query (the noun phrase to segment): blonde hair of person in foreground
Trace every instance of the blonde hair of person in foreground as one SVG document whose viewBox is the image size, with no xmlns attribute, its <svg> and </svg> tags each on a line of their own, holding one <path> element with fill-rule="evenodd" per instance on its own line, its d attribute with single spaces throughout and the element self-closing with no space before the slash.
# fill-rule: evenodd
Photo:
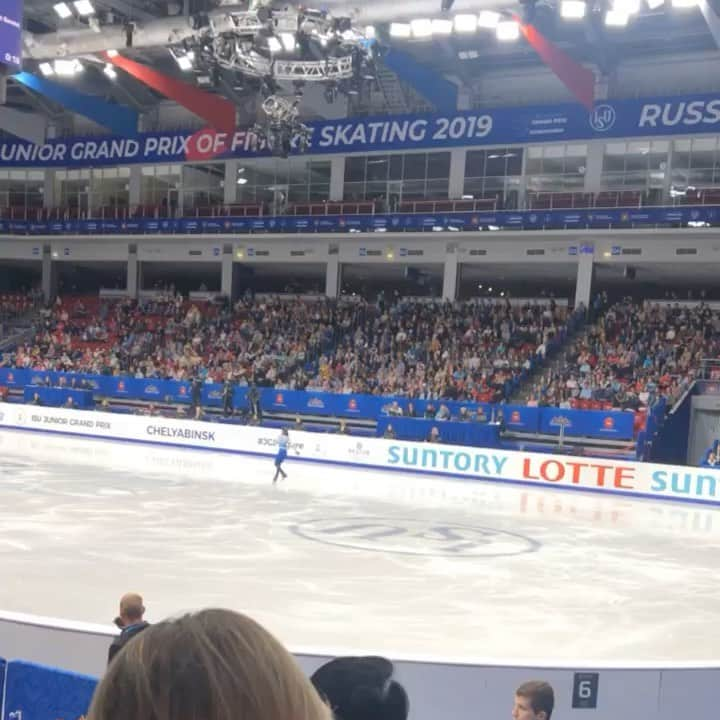
<svg viewBox="0 0 720 720">
<path fill-rule="evenodd" d="M 87 720 L 331 720 L 331 713 L 288 651 L 265 629 L 249 617 L 229 610 L 210 609 L 155 624 L 131 640 L 114 659 L 95 692 Z"/>
</svg>

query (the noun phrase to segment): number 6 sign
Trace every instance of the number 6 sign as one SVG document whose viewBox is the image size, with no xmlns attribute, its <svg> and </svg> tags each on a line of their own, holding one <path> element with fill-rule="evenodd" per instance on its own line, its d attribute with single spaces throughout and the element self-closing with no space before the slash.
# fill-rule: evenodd
<svg viewBox="0 0 720 720">
<path fill-rule="evenodd" d="M 597 706 L 597 700 L 599 681 L 599 673 L 577 672 L 574 675 L 572 705 L 572 709 L 595 709 Z"/>
</svg>

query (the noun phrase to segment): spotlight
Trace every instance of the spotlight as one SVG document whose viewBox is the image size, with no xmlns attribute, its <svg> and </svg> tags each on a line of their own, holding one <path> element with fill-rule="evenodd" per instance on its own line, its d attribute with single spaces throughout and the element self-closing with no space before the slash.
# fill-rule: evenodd
<svg viewBox="0 0 720 720">
<path fill-rule="evenodd" d="M 629 21 L 629 16 L 625 12 L 613 9 L 607 11 L 605 18 L 605 22 L 606 26 L 615 27 L 626 27 Z"/>
<path fill-rule="evenodd" d="M 75 8 L 79 15 L 86 16 L 93 15 L 95 11 L 94 7 L 90 1 L 91 0 L 75 0 L 73 4 L 74 4 Z"/>
<path fill-rule="evenodd" d="M 69 18 L 72 14 L 70 7 L 64 2 L 58 2 L 53 6 L 56 13 L 61 19 L 65 19 Z"/>
<path fill-rule="evenodd" d="M 411 28 L 409 24 L 405 23 L 391 23 L 389 31 L 391 37 L 405 38 L 409 38 L 411 34 Z"/>
<path fill-rule="evenodd" d="M 238 177 L 236 182 L 237 182 L 238 185 L 244 185 L 248 183 L 248 179 L 245 177 Z"/>
<path fill-rule="evenodd" d="M 280 40 L 274 36 L 270 36 L 267 40 L 268 50 L 269 48 L 270 53 L 274 54 L 282 51 L 283 46 Z"/>
<path fill-rule="evenodd" d="M 64 77 L 71 77 L 83 70 L 83 66 L 77 59 L 67 60 L 58 59 L 54 61 L 54 65 L 53 68 L 56 75 Z"/>
<path fill-rule="evenodd" d="M 54 68 L 51 63 L 47 62 L 42 62 L 44 63 L 40 63 L 39 68 L 44 77 L 51 76 L 55 74 Z"/>
<path fill-rule="evenodd" d="M 478 26 L 478 17 L 473 14 L 459 14 L 454 17 L 454 23 L 455 31 L 459 33 L 467 33 L 474 32 Z"/>
<path fill-rule="evenodd" d="M 612 5 L 612 10 L 617 11 L 626 15 L 629 16 L 640 11 L 640 0 L 615 0 Z"/>
<path fill-rule="evenodd" d="M 293 52 L 296 47 L 296 39 L 294 34 L 288 32 L 280 33 L 280 38 L 284 49 L 288 52 Z"/>
<path fill-rule="evenodd" d="M 477 23 L 478 27 L 491 29 L 495 29 L 500 21 L 501 15 L 494 11 L 484 10 L 479 13 Z"/>
<path fill-rule="evenodd" d="M 113 80 L 117 78 L 117 73 L 112 64 L 107 63 L 104 68 L 103 72 L 107 77 Z"/>
<path fill-rule="evenodd" d="M 498 23 L 496 30 L 497 39 L 500 41 L 513 41 L 518 39 L 520 32 L 518 22 L 510 20 L 512 21 L 502 21 Z"/>
<path fill-rule="evenodd" d="M 586 3 L 582 0 L 562 0 L 561 7 L 561 16 L 566 19 L 582 19 L 586 13 Z"/>
<path fill-rule="evenodd" d="M 452 34 L 453 24 L 452 20 L 448 19 L 432 19 L 432 33 L 439 35 L 448 35 Z"/>
<path fill-rule="evenodd" d="M 416 38 L 426 38 L 432 36 L 433 29 L 431 19 L 417 19 L 411 21 L 410 24 L 412 35 Z"/>
<path fill-rule="evenodd" d="M 185 72 L 189 71 L 193 69 L 194 57 L 194 52 L 192 51 L 185 53 L 181 52 L 173 52 L 171 49 L 171 54 L 172 54 L 180 69 Z"/>
<path fill-rule="evenodd" d="M 109 49 L 111 50 L 107 50 L 107 56 L 111 58 L 118 56 L 118 51 L 113 49 Z"/>
<path fill-rule="evenodd" d="M 370 25 L 369 25 L 365 27 L 364 34 L 365 38 L 369 40 L 375 39 L 376 35 L 376 30 L 374 26 Z"/>
</svg>

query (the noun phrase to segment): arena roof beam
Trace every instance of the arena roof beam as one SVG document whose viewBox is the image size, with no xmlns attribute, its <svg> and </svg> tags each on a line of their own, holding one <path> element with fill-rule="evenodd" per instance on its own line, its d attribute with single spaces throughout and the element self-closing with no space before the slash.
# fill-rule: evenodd
<svg viewBox="0 0 720 720">
<path fill-rule="evenodd" d="M 150 92 L 145 89 L 145 87 L 137 83 L 129 83 L 123 76 L 119 74 L 117 79 L 108 81 L 103 74 L 110 95 L 119 100 L 130 104 L 140 113 L 147 112 L 153 105 L 155 99 Z M 98 74 L 102 74 L 102 71 L 98 69 Z M 141 98 L 141 94 L 145 96 L 145 98 Z"/>
<path fill-rule="evenodd" d="M 46 136 L 47 124 L 47 118 L 36 113 L 24 112 L 8 107 L 0 107 L 0 125 L 3 129 L 3 131 L 34 144 L 43 144 Z"/>
<path fill-rule="evenodd" d="M 718 48 L 720 48 L 720 20 L 714 7 L 706 0 L 700 0 L 699 6 L 714 41 Z"/>
<path fill-rule="evenodd" d="M 133 135 L 137 132 L 138 122 L 138 113 L 120 105 L 108 103 L 96 97 L 87 95 L 49 80 L 35 76 L 27 72 L 21 72 L 12 76 L 16 81 L 28 87 L 41 95 L 51 99 L 66 108 L 78 114 L 88 118 L 120 135 Z"/>
<path fill-rule="evenodd" d="M 431 103 L 438 110 L 457 110 L 458 90 L 456 85 L 437 72 L 417 62 L 409 53 L 392 48 L 383 59 L 385 66 L 394 72 L 399 79 L 407 83 L 419 94 Z"/>
<path fill-rule="evenodd" d="M 134 77 L 144 84 L 181 105 L 206 121 L 214 128 L 230 134 L 235 130 L 235 105 L 226 99 L 203 91 L 196 87 L 180 81 L 120 55 L 111 56 L 107 55 L 107 60 Z"/>
<path fill-rule="evenodd" d="M 157 19 L 158 16 L 147 10 L 141 6 L 124 0 L 93 0 L 96 6 L 109 10 L 128 18 L 132 20 L 148 21 Z"/>
<path fill-rule="evenodd" d="M 582 105 L 591 110 L 594 104 L 595 82 L 594 73 L 576 61 L 561 49 L 552 43 L 532 25 L 523 23 L 519 17 L 515 16 L 516 21 L 519 22 L 521 32 L 527 41 L 543 61 L 572 93 Z"/>
</svg>

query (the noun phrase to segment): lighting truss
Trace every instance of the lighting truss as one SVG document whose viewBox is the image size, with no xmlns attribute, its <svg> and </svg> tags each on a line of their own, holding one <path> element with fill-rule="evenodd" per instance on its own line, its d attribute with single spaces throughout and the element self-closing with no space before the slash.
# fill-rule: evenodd
<svg viewBox="0 0 720 720">
<path fill-rule="evenodd" d="M 238 71 L 255 78 L 271 78 L 278 81 L 317 82 L 335 82 L 352 79 L 362 64 L 357 62 L 358 57 L 372 60 L 372 40 L 366 39 L 366 30 L 353 27 L 348 18 L 335 18 L 324 12 L 306 9 L 277 11 L 262 6 L 250 11 L 229 12 L 211 17 L 197 33 L 183 41 L 184 47 L 197 49 L 196 55 L 209 65 L 214 64 L 231 71 Z M 299 54 L 299 37 L 309 38 L 325 51 L 323 59 L 291 57 Z M 285 41 L 282 45 L 289 57 L 275 57 L 275 53 L 264 52 L 269 42 L 290 33 L 296 41 L 295 45 Z"/>
<path fill-rule="evenodd" d="M 351 56 L 343 56 L 339 57 L 330 57 L 326 60 L 318 61 L 306 61 L 276 60 L 274 64 L 274 79 L 280 80 L 325 81 L 347 79 L 353 77 L 353 60 Z"/>
</svg>

